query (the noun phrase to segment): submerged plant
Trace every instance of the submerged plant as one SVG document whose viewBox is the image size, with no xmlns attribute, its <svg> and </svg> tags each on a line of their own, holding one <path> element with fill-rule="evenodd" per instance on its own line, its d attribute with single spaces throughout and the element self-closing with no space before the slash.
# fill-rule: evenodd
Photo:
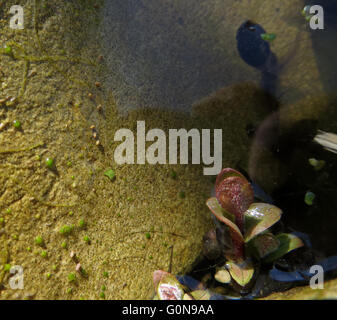
<svg viewBox="0 0 337 320">
<path fill-rule="evenodd" d="M 211 260 L 219 259 L 222 264 L 217 267 L 214 277 L 217 282 L 225 285 L 229 285 L 241 294 L 246 294 L 255 282 L 262 264 L 268 265 L 293 250 L 303 246 L 303 242 L 300 238 L 293 234 L 282 233 L 274 235 L 269 229 L 280 220 L 282 213 L 281 209 L 269 203 L 254 203 L 254 190 L 248 180 L 239 172 L 230 168 L 225 168 L 218 175 L 215 184 L 215 196 L 207 200 L 206 204 L 216 219 L 217 227 L 209 231 L 204 237 L 204 255 Z M 213 292 L 201 283 L 188 276 L 178 277 L 161 270 L 156 270 L 153 275 L 153 280 L 156 291 L 156 299 L 165 300 L 184 300 L 237 299 L 237 297 L 224 296 Z"/>
<path fill-rule="evenodd" d="M 230 274 L 232 280 L 242 288 L 248 285 L 251 281 L 260 264 L 273 262 L 289 252 L 304 245 L 301 239 L 294 235 L 283 233 L 276 235 L 272 234 L 268 229 L 281 219 L 282 209 L 267 203 L 254 203 L 254 192 L 252 186 L 242 174 L 230 168 L 226 168 L 221 171 L 216 179 L 215 188 L 215 192 L 216 196 L 208 199 L 206 203 L 213 214 L 220 223 L 218 228 L 205 236 L 205 252 L 207 257 L 212 251 L 208 249 L 210 244 L 219 251 L 209 258 L 213 258 L 222 254 L 226 261 L 221 269 L 222 274 L 226 271 Z"/>
</svg>

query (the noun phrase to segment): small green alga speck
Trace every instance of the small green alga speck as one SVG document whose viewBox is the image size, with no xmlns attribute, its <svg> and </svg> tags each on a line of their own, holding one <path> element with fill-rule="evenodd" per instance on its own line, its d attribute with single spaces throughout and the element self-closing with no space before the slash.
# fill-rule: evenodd
<svg viewBox="0 0 337 320">
<path fill-rule="evenodd" d="M 81 219 L 78 224 L 78 225 L 80 228 L 84 228 L 86 224 L 84 220 L 85 219 Z"/>
<path fill-rule="evenodd" d="M 61 227 L 59 231 L 61 233 L 59 234 L 66 235 L 70 234 L 73 230 L 73 226 L 65 225 Z"/>
<path fill-rule="evenodd" d="M 13 51 L 11 46 L 7 45 L 6 45 L 4 49 L 5 49 L 5 54 L 8 55 L 12 56 L 13 55 Z"/>
<path fill-rule="evenodd" d="M 106 176 L 112 181 L 113 181 L 116 175 L 115 176 L 115 171 L 111 169 L 110 169 L 104 172 L 105 177 Z"/>
<path fill-rule="evenodd" d="M 41 236 L 37 236 L 35 239 L 35 243 L 38 245 L 42 246 L 44 243 L 44 241 L 42 237 Z"/>
<path fill-rule="evenodd" d="M 180 191 L 179 193 L 179 197 L 182 199 L 184 199 L 186 196 L 184 191 Z"/>
<path fill-rule="evenodd" d="M 13 121 L 13 125 L 16 129 L 20 129 L 21 127 L 21 122 L 17 120 L 15 120 Z"/>
<path fill-rule="evenodd" d="M 316 197 L 314 193 L 310 191 L 308 191 L 305 195 L 305 196 L 304 200 L 306 204 L 310 206 L 313 205 L 315 198 Z"/>
<path fill-rule="evenodd" d="M 69 274 L 68 275 L 68 280 L 69 282 L 73 282 L 77 279 L 76 278 L 75 274 L 71 273 Z"/>
<path fill-rule="evenodd" d="M 52 169 L 54 165 L 54 160 L 51 158 L 47 158 L 45 161 L 46 166 L 50 169 Z"/>
<path fill-rule="evenodd" d="M 4 269 L 4 271 L 10 271 L 11 267 L 11 265 L 9 264 L 5 264 Z"/>
</svg>

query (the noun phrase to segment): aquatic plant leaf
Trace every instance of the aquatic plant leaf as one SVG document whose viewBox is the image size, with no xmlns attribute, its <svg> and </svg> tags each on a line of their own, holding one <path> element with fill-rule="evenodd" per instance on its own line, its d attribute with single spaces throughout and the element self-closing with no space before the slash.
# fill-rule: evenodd
<svg viewBox="0 0 337 320">
<path fill-rule="evenodd" d="M 244 219 L 243 215 L 253 201 L 254 199 L 254 192 L 252 187 L 248 180 L 241 174 L 235 170 L 230 168 L 224 168 L 219 174 L 216 181 L 215 188 L 216 197 L 219 202 L 221 206 L 225 211 L 230 213 L 235 216 L 235 222 L 241 231 L 243 231 L 243 227 Z"/>
<path fill-rule="evenodd" d="M 212 296 L 211 292 L 208 290 L 196 290 L 189 293 L 193 298 L 193 299 L 198 300 L 210 300 L 211 296 Z"/>
<path fill-rule="evenodd" d="M 269 228 L 277 222 L 281 218 L 282 210 L 279 208 L 273 205 L 265 203 L 253 203 L 244 214 L 245 218 L 245 242 L 249 241 L 256 236 Z"/>
<path fill-rule="evenodd" d="M 153 275 L 153 280 L 157 295 L 160 301 L 161 300 L 182 300 L 184 295 L 184 291 L 182 286 L 175 276 L 171 274 L 164 271 L 158 270 L 156 270 Z"/>
<path fill-rule="evenodd" d="M 104 172 L 105 177 L 106 176 L 112 181 L 114 180 L 115 176 L 115 171 L 111 169 L 110 169 Z"/>
<path fill-rule="evenodd" d="M 251 262 L 252 261 L 245 261 L 240 263 L 236 263 L 232 261 L 230 261 L 226 263 L 226 267 L 227 267 L 230 274 L 235 281 L 242 287 L 246 286 L 250 281 L 252 278 L 254 274 L 254 268 Z"/>
<path fill-rule="evenodd" d="M 219 283 L 227 284 L 231 282 L 231 276 L 229 272 L 225 269 L 219 269 L 216 273 L 214 277 L 216 281 L 221 282 Z"/>
<path fill-rule="evenodd" d="M 279 248 L 280 242 L 273 234 L 269 233 L 264 233 L 266 234 L 261 234 L 256 237 L 252 240 L 252 244 L 254 248 L 257 253 L 259 258 L 262 258 L 273 252 Z"/>
<path fill-rule="evenodd" d="M 218 187 L 226 178 L 231 177 L 239 177 L 243 179 L 246 179 L 241 173 L 231 168 L 224 168 L 217 176 L 215 184 L 215 189 L 219 188 Z"/>
<path fill-rule="evenodd" d="M 241 232 L 234 222 L 232 221 L 233 217 L 221 207 L 217 199 L 213 197 L 207 200 L 206 203 L 209 208 L 216 218 L 225 224 L 230 228 L 231 232 L 232 239 L 242 243 L 244 242 L 244 240 Z"/>
<path fill-rule="evenodd" d="M 300 238 L 303 242 L 306 247 L 311 248 L 312 248 L 312 245 L 309 235 L 305 233 L 297 231 L 293 231 L 295 232 L 290 233 Z"/>
<path fill-rule="evenodd" d="M 304 245 L 303 241 L 298 237 L 292 234 L 289 234 L 283 233 L 276 236 L 277 238 L 280 242 L 279 248 L 265 257 L 263 260 L 265 263 L 269 263 L 274 261 L 291 251 L 301 247 Z"/>
<path fill-rule="evenodd" d="M 165 277 L 166 275 L 170 275 L 171 274 L 165 271 L 160 270 L 156 270 L 155 272 L 154 270 L 153 277 L 153 283 L 155 288 L 157 288 L 158 285 L 164 276 Z"/>
<path fill-rule="evenodd" d="M 194 300 L 194 299 L 190 294 L 186 293 L 185 293 L 183 297 L 183 300 Z"/>
</svg>

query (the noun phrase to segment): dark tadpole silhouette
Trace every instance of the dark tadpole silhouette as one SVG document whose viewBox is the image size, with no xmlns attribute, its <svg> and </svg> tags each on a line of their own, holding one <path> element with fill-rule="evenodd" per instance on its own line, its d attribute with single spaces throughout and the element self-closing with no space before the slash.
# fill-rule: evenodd
<svg viewBox="0 0 337 320">
<path fill-rule="evenodd" d="M 271 51 L 269 43 L 262 39 L 261 35 L 266 33 L 262 26 L 250 20 L 247 20 L 238 28 L 236 36 L 237 43 L 237 47 L 240 57 L 249 65 L 261 71 L 262 79 L 262 86 L 269 94 L 275 95 L 278 81 L 278 72 L 279 68 L 276 55 Z"/>
</svg>

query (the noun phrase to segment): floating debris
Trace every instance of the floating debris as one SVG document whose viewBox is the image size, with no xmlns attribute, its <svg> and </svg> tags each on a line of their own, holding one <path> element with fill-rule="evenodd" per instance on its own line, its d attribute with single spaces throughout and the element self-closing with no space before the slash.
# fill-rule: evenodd
<svg viewBox="0 0 337 320">
<path fill-rule="evenodd" d="M 311 17 L 312 19 L 313 14 L 310 13 L 310 11 L 311 5 L 306 5 L 303 9 L 301 13 L 303 17 L 304 17 L 306 21 L 310 21 Z"/>
<path fill-rule="evenodd" d="M 334 153 L 337 153 L 337 134 L 326 132 L 319 130 L 317 134 L 314 138 L 314 141 L 319 144 L 323 146 L 325 149 Z"/>
<path fill-rule="evenodd" d="M 271 42 L 271 41 L 275 40 L 276 36 L 276 35 L 272 33 L 270 34 L 264 33 L 260 35 L 262 36 L 261 37 L 263 40 Z"/>
</svg>

